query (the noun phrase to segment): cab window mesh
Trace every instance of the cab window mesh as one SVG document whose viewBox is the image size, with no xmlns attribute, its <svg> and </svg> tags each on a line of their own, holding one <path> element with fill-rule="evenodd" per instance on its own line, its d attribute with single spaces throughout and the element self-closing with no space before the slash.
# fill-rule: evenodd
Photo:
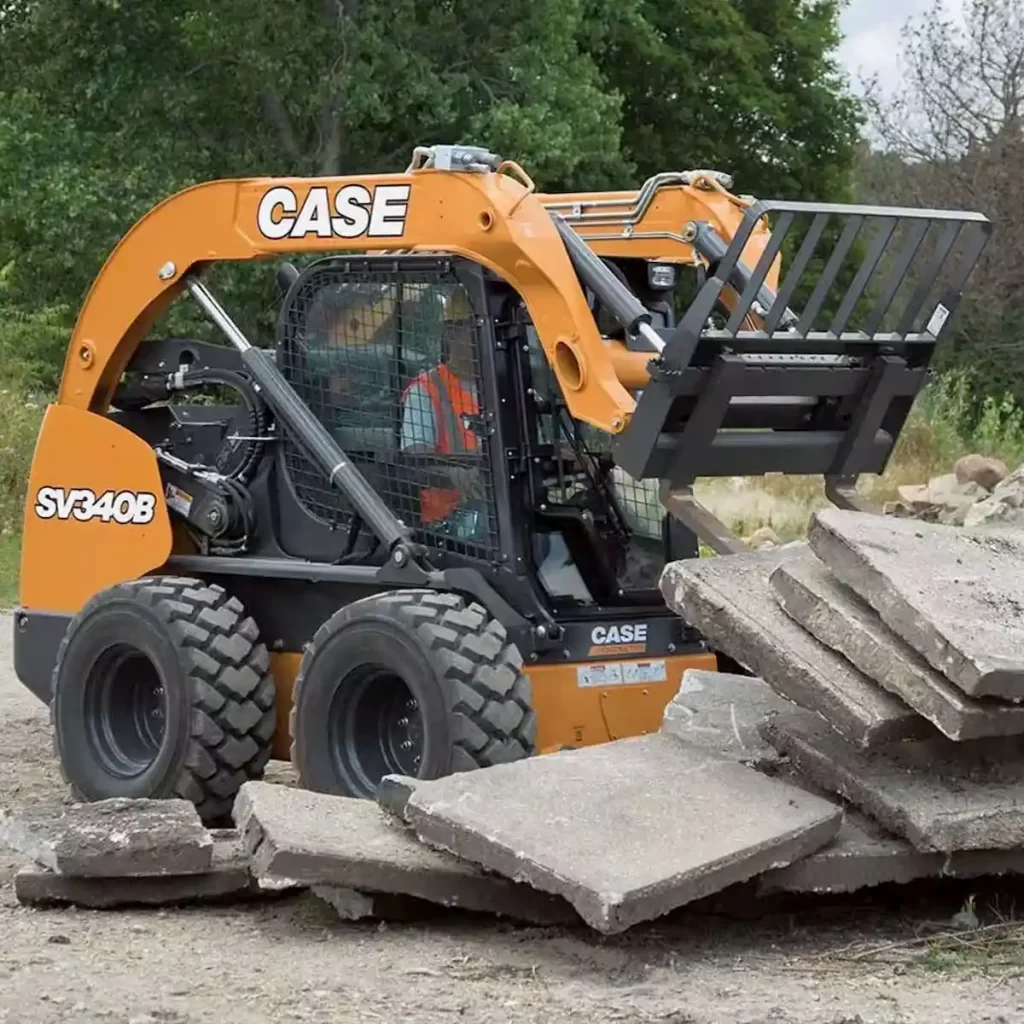
<svg viewBox="0 0 1024 1024">
<path fill-rule="evenodd" d="M 497 522 L 492 478 L 486 454 L 486 435 L 480 415 L 483 384 L 479 360 L 481 330 L 467 290 L 444 264 L 401 265 L 339 260 L 311 268 L 282 311 L 278 355 L 283 374 L 396 516 L 428 547 L 489 559 L 498 549 Z M 285 465 L 299 499 L 312 514 L 328 524 L 343 527 L 352 521 L 352 507 L 288 438 L 285 442 Z"/>
<path fill-rule="evenodd" d="M 618 531 L 625 551 L 618 581 L 625 591 L 657 587 L 666 560 L 663 527 L 667 513 L 659 501 L 657 480 L 636 481 L 617 466 L 606 469 L 600 465 L 602 457 L 609 458 L 609 436 L 591 425 L 573 420 L 564 406 L 557 379 L 546 358 L 533 327 L 528 329 L 532 385 L 539 394 L 553 404 L 554 412 L 538 417 L 538 442 L 573 451 L 589 471 L 580 479 L 550 488 L 545 500 L 558 503 L 581 503 L 599 507 L 612 502 L 615 506 L 609 509 L 609 526 Z"/>
</svg>

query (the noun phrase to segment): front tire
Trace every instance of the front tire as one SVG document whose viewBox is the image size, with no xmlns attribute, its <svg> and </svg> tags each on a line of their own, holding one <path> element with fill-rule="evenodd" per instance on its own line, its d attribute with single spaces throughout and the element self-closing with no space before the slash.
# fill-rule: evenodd
<svg viewBox="0 0 1024 1024">
<path fill-rule="evenodd" d="M 341 795 L 372 799 L 383 776 L 394 773 L 429 779 L 523 758 L 535 753 L 536 723 L 528 677 L 523 674 L 521 657 L 502 626 L 477 603 L 467 603 L 458 595 L 427 590 L 402 590 L 363 599 L 340 610 L 318 630 L 303 657 L 296 680 L 290 724 L 293 763 L 305 788 Z"/>
<path fill-rule="evenodd" d="M 276 722 L 276 693 L 267 651 L 241 603 L 218 586 L 185 577 L 149 577 L 115 585 L 95 595 L 73 619 L 59 649 L 54 671 L 51 716 L 55 749 L 66 781 L 78 799 L 90 801 L 113 797 L 182 798 L 192 802 L 207 825 L 229 820 L 234 798 L 244 781 L 260 778 L 269 759 Z"/>
</svg>

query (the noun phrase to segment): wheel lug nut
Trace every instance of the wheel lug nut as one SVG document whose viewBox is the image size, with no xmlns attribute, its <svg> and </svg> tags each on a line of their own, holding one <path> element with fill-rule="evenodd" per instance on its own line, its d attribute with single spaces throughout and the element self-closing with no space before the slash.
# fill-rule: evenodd
<svg viewBox="0 0 1024 1024">
<path fill-rule="evenodd" d="M 402 727 L 408 727 L 409 723 L 409 720 L 406 716 L 398 720 L 398 725 Z"/>
<path fill-rule="evenodd" d="M 401 743 L 401 748 L 407 750 L 412 748 L 412 743 L 409 739 Z"/>
</svg>

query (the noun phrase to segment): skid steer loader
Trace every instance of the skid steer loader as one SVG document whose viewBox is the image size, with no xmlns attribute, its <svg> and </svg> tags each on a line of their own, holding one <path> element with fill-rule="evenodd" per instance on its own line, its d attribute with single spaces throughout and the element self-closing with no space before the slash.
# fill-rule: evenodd
<svg viewBox="0 0 1024 1024">
<path fill-rule="evenodd" d="M 406 172 L 338 178 L 223 180 L 195 186 L 159 204 L 125 235 L 92 285 L 72 334 L 57 399 L 46 411 L 31 468 L 14 639 L 16 674 L 49 707 L 62 772 L 79 798 L 183 796 L 209 821 L 224 819 L 242 782 L 260 776 L 271 757 L 291 760 L 306 788 L 370 797 L 385 773 L 430 777 L 654 730 L 686 667 L 721 664 L 700 635 L 666 608 L 657 586 L 665 560 L 698 555 L 698 538 L 723 555 L 742 546 L 692 495 L 696 478 L 771 473 L 825 474 L 833 501 L 853 504 L 858 474 L 882 472 L 990 228 L 976 213 L 755 200 L 731 193 L 727 176 L 705 171 L 659 174 L 631 193 L 541 195 L 520 165 L 474 147 L 418 147 Z M 255 347 L 206 284 L 212 263 L 275 258 L 280 301 L 274 347 Z M 223 341 L 154 336 L 154 327 L 176 300 L 196 301 Z M 794 251 L 786 274 L 780 273 L 784 243 Z"/>
</svg>

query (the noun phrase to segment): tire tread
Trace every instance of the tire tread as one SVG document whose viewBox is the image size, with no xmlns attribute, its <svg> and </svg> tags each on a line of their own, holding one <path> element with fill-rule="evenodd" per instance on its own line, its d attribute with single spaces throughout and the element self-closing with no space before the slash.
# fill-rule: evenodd
<svg viewBox="0 0 1024 1024">
<path fill-rule="evenodd" d="M 477 602 L 468 602 L 458 594 L 423 590 L 397 590 L 352 603 L 318 628 L 306 652 L 311 659 L 341 623 L 372 609 L 395 619 L 426 648 L 444 687 L 453 740 L 451 771 L 460 772 L 526 758 L 535 752 L 536 724 L 529 678 L 523 673 L 521 652 L 508 640 L 506 629 Z M 303 699 L 303 672 L 296 679 L 290 719 L 293 763 L 298 763 L 295 737 L 297 710 Z"/>
<path fill-rule="evenodd" d="M 179 773 L 170 786 L 173 795 L 192 801 L 204 823 L 228 821 L 237 791 L 246 780 L 260 778 L 270 758 L 276 723 L 276 685 L 269 669 L 269 655 L 254 620 L 246 614 L 241 602 L 218 586 L 189 578 L 165 576 L 141 578 L 118 584 L 91 598 L 66 633 L 59 648 L 52 681 L 55 691 L 65 653 L 75 634 L 77 621 L 85 620 L 91 610 L 112 599 L 125 598 L 150 608 L 166 625 L 185 667 L 190 687 L 191 725 L 188 747 Z M 51 701 L 50 712 L 54 748 L 60 763 L 55 725 L 55 701 Z M 81 797 L 61 766 L 64 781 Z"/>
</svg>

